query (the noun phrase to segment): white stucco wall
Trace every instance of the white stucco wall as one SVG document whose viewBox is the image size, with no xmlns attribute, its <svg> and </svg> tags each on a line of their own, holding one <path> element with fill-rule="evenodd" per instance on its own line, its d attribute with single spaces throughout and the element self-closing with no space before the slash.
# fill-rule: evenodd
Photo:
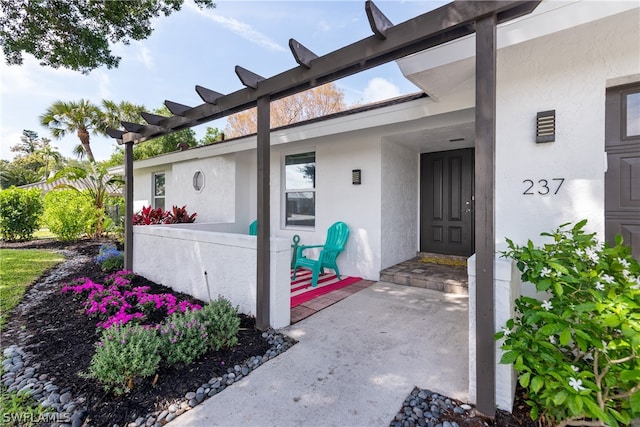
<svg viewBox="0 0 640 427">
<path fill-rule="evenodd" d="M 382 145 L 381 158 L 381 204 L 380 208 L 381 222 L 381 269 L 391 266 L 416 256 L 418 236 L 418 214 L 419 194 L 418 190 L 419 176 L 419 153 L 401 145 L 384 141 Z"/>
<path fill-rule="evenodd" d="M 234 153 L 220 156 L 192 160 L 185 162 L 179 162 L 172 165 L 171 174 L 166 176 L 166 195 L 165 208 L 170 210 L 173 205 L 180 207 L 186 205 L 188 213 L 197 212 L 197 222 L 233 222 L 235 218 L 236 178 L 236 162 Z M 192 184 L 193 175 L 198 170 L 203 173 L 205 185 L 200 191 L 196 191 Z"/>
<path fill-rule="evenodd" d="M 328 138 L 317 138 L 300 143 L 272 146 L 271 179 L 271 222 L 272 234 L 290 239 L 297 233 L 301 238 L 301 244 L 311 245 L 324 243 L 327 229 L 336 221 L 343 221 L 350 227 L 350 235 L 344 253 L 337 259 L 340 272 L 346 275 L 355 275 L 376 281 L 379 277 L 380 265 L 380 235 L 381 165 L 380 136 L 369 132 L 362 132 L 355 134 L 342 134 Z M 281 166 L 286 154 L 308 151 L 316 152 L 316 226 L 312 229 L 297 227 L 284 227 L 284 208 L 282 204 L 282 183 Z M 352 169 L 362 169 L 362 185 L 352 185 Z"/>
<path fill-rule="evenodd" d="M 498 56 L 496 181 L 496 242 L 499 250 L 505 248 L 505 236 L 521 244 L 531 237 L 537 243 L 539 233 L 554 228 L 563 223 L 589 218 L 589 230 L 597 232 L 603 237 L 604 227 L 604 175 L 605 169 L 604 132 L 605 91 L 608 80 L 640 73 L 640 8 L 632 11 L 500 50 Z M 556 109 L 556 142 L 535 144 L 536 112 Z M 546 192 L 538 182 L 543 179 L 549 181 L 550 195 L 539 195 L 537 191 Z M 529 184 L 522 182 L 528 179 L 534 182 L 533 195 L 523 195 Z M 564 182 L 557 194 L 553 194 L 559 182 L 553 178 L 564 178 Z"/>
<path fill-rule="evenodd" d="M 206 302 L 221 295 L 230 300 L 234 306 L 239 306 L 239 311 L 251 315 L 256 315 L 256 282 L 256 237 L 239 234 L 232 234 L 207 231 L 207 227 L 201 227 L 197 224 L 184 224 L 186 225 L 134 226 L 134 269 L 135 273 L 180 292 L 187 293 Z M 277 328 L 288 326 L 290 322 L 290 262 L 291 250 L 288 240 L 272 238 L 270 248 L 271 252 L 270 271 L 271 276 L 270 301 L 270 326 Z"/>
</svg>

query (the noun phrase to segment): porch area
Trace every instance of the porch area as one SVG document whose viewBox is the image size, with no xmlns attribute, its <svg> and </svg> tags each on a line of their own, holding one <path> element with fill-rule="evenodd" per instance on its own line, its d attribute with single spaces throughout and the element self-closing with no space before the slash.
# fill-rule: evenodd
<svg viewBox="0 0 640 427">
<path fill-rule="evenodd" d="M 465 257 L 421 252 L 415 257 L 380 271 L 380 281 L 434 290 L 453 294 L 468 295 L 468 285 L 467 258 Z"/>
</svg>

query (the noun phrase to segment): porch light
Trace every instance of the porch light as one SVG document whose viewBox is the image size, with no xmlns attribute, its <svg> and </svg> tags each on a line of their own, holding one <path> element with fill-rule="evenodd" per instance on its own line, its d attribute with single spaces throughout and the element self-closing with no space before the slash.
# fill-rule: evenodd
<svg viewBox="0 0 640 427">
<path fill-rule="evenodd" d="M 548 111 L 538 112 L 536 120 L 536 143 L 555 142 L 555 110 L 550 110 Z"/>
<path fill-rule="evenodd" d="M 352 184 L 355 185 L 361 185 L 361 169 L 356 169 L 352 170 Z"/>
</svg>

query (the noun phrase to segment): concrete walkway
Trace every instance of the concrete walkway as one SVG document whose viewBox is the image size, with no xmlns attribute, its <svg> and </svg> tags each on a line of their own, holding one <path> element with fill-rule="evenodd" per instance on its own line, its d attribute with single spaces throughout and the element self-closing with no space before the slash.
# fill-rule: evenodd
<svg viewBox="0 0 640 427">
<path fill-rule="evenodd" d="M 237 383 L 171 422 L 171 427 L 184 426 L 388 426 L 414 386 L 426 388 L 464 401 L 468 401 L 468 305 L 466 296 L 379 282 L 283 330 L 299 342 L 286 352 L 268 362 Z"/>
</svg>

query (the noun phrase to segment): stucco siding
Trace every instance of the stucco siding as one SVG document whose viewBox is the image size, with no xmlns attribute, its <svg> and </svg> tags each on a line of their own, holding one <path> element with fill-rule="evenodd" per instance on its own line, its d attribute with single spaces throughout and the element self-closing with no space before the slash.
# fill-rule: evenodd
<svg viewBox="0 0 640 427">
<path fill-rule="evenodd" d="M 381 155 L 382 164 L 381 171 L 382 176 L 381 183 L 381 267 L 386 268 L 415 256 L 417 248 L 418 224 L 418 209 L 419 153 L 398 144 L 383 141 Z"/>
<path fill-rule="evenodd" d="M 345 251 L 337 261 L 342 274 L 357 275 L 368 279 L 377 280 L 379 276 L 380 263 L 380 137 L 366 131 L 356 135 L 343 134 L 329 138 L 312 139 L 303 143 L 272 147 L 271 204 L 272 208 L 271 225 L 273 234 L 291 239 L 297 233 L 301 238 L 301 244 L 324 244 L 328 227 L 336 221 L 343 221 L 349 225 L 350 235 Z M 285 227 L 283 218 L 284 210 L 282 203 L 283 192 L 281 166 L 285 155 L 307 151 L 316 152 L 316 223 L 313 229 L 298 227 Z M 352 169 L 362 169 L 362 185 L 352 185 Z"/>
<path fill-rule="evenodd" d="M 608 80 L 640 73 L 639 9 L 629 12 L 500 50 L 498 58 L 496 181 L 496 241 L 499 250 L 505 248 L 505 236 L 523 244 L 529 238 L 536 240 L 539 233 L 566 222 L 589 218 L 589 229 L 604 235 L 604 175 L 605 171 L 604 132 L 605 89 Z M 535 144 L 535 121 L 537 111 L 556 110 L 556 141 L 551 143 Z M 548 181 L 549 194 L 543 195 L 545 182 L 540 180 Z M 556 192 L 560 179 L 564 179 L 562 187 Z M 531 194 L 523 194 L 532 183 Z"/>
<path fill-rule="evenodd" d="M 189 213 L 198 212 L 197 222 L 233 222 L 235 218 L 236 178 L 236 162 L 234 154 L 230 154 L 178 163 L 173 164 L 171 176 L 167 176 L 166 203 L 166 209 L 170 209 L 172 205 L 181 206 L 186 205 Z M 192 186 L 193 176 L 196 171 L 201 171 L 204 176 L 204 186 L 199 192 Z"/>
</svg>

